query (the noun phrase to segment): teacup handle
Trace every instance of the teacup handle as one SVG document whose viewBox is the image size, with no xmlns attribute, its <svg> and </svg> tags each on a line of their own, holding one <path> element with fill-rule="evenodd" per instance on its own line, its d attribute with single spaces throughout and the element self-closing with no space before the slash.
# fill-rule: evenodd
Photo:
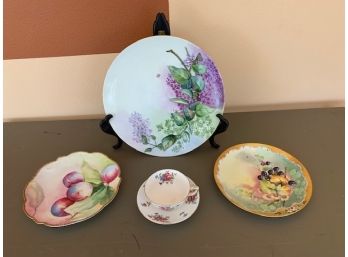
<svg viewBox="0 0 348 257">
<path fill-rule="evenodd" d="M 190 190 L 188 196 L 188 197 L 193 196 L 194 196 L 198 193 L 199 189 L 199 187 L 190 180 Z"/>
</svg>

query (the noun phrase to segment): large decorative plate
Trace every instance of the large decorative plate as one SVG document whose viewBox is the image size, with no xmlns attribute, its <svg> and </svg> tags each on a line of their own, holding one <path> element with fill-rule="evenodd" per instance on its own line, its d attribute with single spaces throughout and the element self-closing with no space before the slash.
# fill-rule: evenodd
<svg viewBox="0 0 348 257">
<path fill-rule="evenodd" d="M 90 218 L 102 210 L 107 205 L 111 202 L 116 195 L 121 181 L 120 174 L 120 168 L 116 163 L 101 153 L 93 153 L 77 152 L 66 156 L 58 158 L 56 161 L 47 164 L 40 169 L 36 175 L 28 184 L 24 193 L 24 210 L 28 217 L 37 223 L 52 227 L 58 227 L 73 224 Z"/>
<path fill-rule="evenodd" d="M 311 198 L 312 192 L 312 183 L 308 172 L 304 165 L 294 157 L 284 151 L 273 146 L 253 143 L 235 145 L 229 148 L 221 154 L 215 164 L 214 175 L 215 180 L 219 188 L 227 199 L 240 208 L 249 212 L 263 216 L 270 217 L 281 217 L 293 214 L 304 208 Z"/>
<path fill-rule="evenodd" d="M 158 156 L 174 156 L 184 154 L 196 148 L 206 141 L 213 133 L 218 125 L 219 121 L 215 114 L 223 113 L 224 105 L 224 96 L 222 79 L 214 63 L 202 49 L 188 41 L 180 38 L 169 36 L 155 36 L 140 40 L 129 46 L 120 53 L 113 62 L 107 73 L 104 84 L 103 98 L 105 113 L 114 115 L 110 123 L 115 132 L 129 145 L 139 151 L 148 154 Z"/>
</svg>

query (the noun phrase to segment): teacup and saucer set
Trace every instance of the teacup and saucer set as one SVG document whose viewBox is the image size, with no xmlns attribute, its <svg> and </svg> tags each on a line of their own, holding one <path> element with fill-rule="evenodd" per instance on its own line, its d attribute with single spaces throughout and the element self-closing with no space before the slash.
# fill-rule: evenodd
<svg viewBox="0 0 348 257">
<path fill-rule="evenodd" d="M 152 174 L 141 186 L 138 191 L 137 198 L 137 204 L 140 211 L 144 217 L 153 222 L 158 224 L 167 225 L 179 223 L 189 218 L 197 209 L 200 201 L 199 188 L 192 180 L 182 173 L 176 170 L 170 169 L 163 169 Z"/>
</svg>

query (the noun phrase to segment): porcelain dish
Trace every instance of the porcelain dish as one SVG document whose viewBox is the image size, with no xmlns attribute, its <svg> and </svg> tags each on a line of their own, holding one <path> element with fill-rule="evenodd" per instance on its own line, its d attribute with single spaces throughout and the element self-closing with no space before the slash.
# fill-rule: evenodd
<svg viewBox="0 0 348 257">
<path fill-rule="evenodd" d="M 308 203 L 312 194 L 312 182 L 309 173 L 303 164 L 293 156 L 278 148 L 269 145 L 253 143 L 247 143 L 230 147 L 220 155 L 215 164 L 214 173 L 215 180 L 220 190 L 227 199 L 240 208 L 246 211 L 259 215 L 269 217 L 281 217 L 293 214 L 303 209 Z"/>
<path fill-rule="evenodd" d="M 142 39 L 125 48 L 115 59 L 108 70 L 104 83 L 103 98 L 105 113 L 113 115 L 110 122 L 113 129 L 123 141 L 137 150 L 146 154 L 163 157 L 181 155 L 191 151 L 201 145 L 213 134 L 219 123 L 218 114 L 222 114 L 224 109 L 224 96 L 223 83 L 219 72 L 213 61 L 201 48 L 186 40 L 171 36 L 155 36 Z"/>
<path fill-rule="evenodd" d="M 28 217 L 37 223 L 52 227 L 58 227 L 72 224 L 83 221 L 94 216 L 113 200 L 117 193 L 121 181 L 120 172 L 120 168 L 117 163 L 100 153 L 75 152 L 69 155 L 59 158 L 55 161 L 47 164 L 40 169 L 36 175 L 28 184 L 24 192 L 24 210 Z"/>
</svg>

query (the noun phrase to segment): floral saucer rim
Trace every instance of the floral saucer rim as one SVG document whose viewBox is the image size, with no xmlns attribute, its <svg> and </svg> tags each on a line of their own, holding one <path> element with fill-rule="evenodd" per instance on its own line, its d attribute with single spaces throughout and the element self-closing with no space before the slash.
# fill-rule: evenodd
<svg viewBox="0 0 348 257">
<path fill-rule="evenodd" d="M 137 206 L 140 213 L 148 220 L 153 223 L 161 225 L 172 225 L 180 223 L 187 220 L 188 219 L 197 211 L 200 201 L 200 195 L 199 190 L 197 193 L 195 198 L 196 202 L 192 204 L 194 204 L 194 208 L 191 208 L 190 211 L 186 212 L 186 216 L 181 216 L 180 214 L 185 212 L 182 209 L 193 206 L 189 203 L 185 203 L 181 206 L 176 209 L 172 210 L 167 210 L 169 211 L 159 209 L 158 207 L 153 206 L 148 202 L 146 202 L 147 206 L 144 206 L 144 203 L 141 203 L 139 199 L 141 197 L 146 200 L 146 198 L 144 190 L 144 185 L 146 181 L 144 181 L 141 185 L 138 190 L 137 197 Z M 162 216 L 167 215 L 167 216 L 174 213 L 178 213 L 180 210 L 179 216 L 182 219 L 177 219 L 176 221 L 172 222 L 162 222 L 153 218 L 149 217 L 149 213 L 158 214 Z M 145 212 L 145 208 L 149 208 L 150 207 L 152 211 L 148 213 Z M 188 177 L 189 180 L 194 183 L 191 178 Z"/>
<path fill-rule="evenodd" d="M 229 147 L 222 152 L 219 156 L 215 162 L 214 167 L 214 180 L 220 191 L 226 199 L 234 205 L 246 212 L 269 218 L 280 218 L 292 215 L 304 209 L 307 205 L 311 199 L 313 192 L 313 185 L 311 177 L 306 167 L 295 157 L 289 153 L 284 150 L 274 146 L 262 143 L 241 143 Z M 244 146 L 257 148 L 260 147 L 268 148 L 271 152 L 279 154 L 283 156 L 292 162 L 300 166 L 302 171 L 303 175 L 308 182 L 306 189 L 305 197 L 303 201 L 303 205 L 295 211 L 288 213 L 284 213 L 280 215 L 273 212 L 268 212 L 254 211 L 246 208 L 230 197 L 225 191 L 218 177 L 219 169 L 219 164 L 221 159 L 225 158 L 228 153 L 233 150 L 238 150 Z"/>
<path fill-rule="evenodd" d="M 118 179 L 118 183 L 116 187 L 114 188 L 115 192 L 113 196 L 108 202 L 104 203 L 102 207 L 97 211 L 91 215 L 83 219 L 77 220 L 73 222 L 59 225 L 53 225 L 49 223 L 45 222 L 41 222 L 36 219 L 36 218 L 31 216 L 27 211 L 25 207 L 27 199 L 26 196 L 26 190 L 29 185 L 36 177 L 42 169 L 51 164 L 59 161 L 59 160 L 67 157 L 74 154 L 99 154 L 107 158 L 109 158 L 108 156 L 103 153 L 99 152 L 76 151 L 69 154 L 60 156 L 55 160 L 47 163 L 42 166 L 37 170 L 35 174 L 25 185 L 24 189 L 22 190 L 22 194 L 23 200 L 22 209 L 24 213 L 28 218 L 34 222 L 39 225 L 43 225 L 47 227 L 56 228 L 69 226 L 78 223 L 88 220 L 92 218 L 104 210 L 116 197 L 119 191 L 120 186 L 122 181 L 121 172 L 120 170 L 120 173 L 117 179 Z M 117 165 L 119 166 L 117 162 L 111 159 L 109 160 L 111 160 Z"/>
</svg>

